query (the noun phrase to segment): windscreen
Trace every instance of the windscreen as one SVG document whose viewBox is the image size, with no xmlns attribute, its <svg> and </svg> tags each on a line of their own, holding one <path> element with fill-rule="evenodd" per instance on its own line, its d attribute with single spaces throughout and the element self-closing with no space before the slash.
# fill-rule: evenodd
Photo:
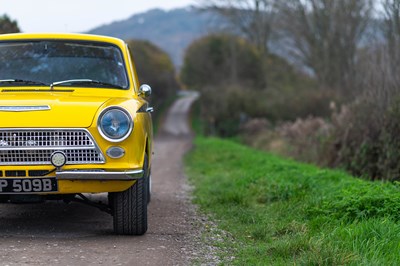
<svg viewBox="0 0 400 266">
<path fill-rule="evenodd" d="M 117 87 L 124 88 L 128 88 L 128 81 L 126 73 L 125 66 L 120 49 L 114 45 L 102 43 L 90 42 L 58 41 L 34 41 L 0 42 L 0 80 L 27 80 L 49 84 L 59 81 L 79 79 L 88 79 L 115 85 Z M 21 83 L 11 83 L 6 86 L 21 86 Z M 84 87 L 96 87 L 96 85 L 88 83 Z M 63 84 L 63 86 L 73 86 L 73 84 Z"/>
</svg>

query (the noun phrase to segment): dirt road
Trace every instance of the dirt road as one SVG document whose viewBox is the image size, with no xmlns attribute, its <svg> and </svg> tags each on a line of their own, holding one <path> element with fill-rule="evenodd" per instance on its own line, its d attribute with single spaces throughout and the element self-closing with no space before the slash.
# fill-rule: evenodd
<svg viewBox="0 0 400 266">
<path fill-rule="evenodd" d="M 154 160 L 152 171 L 153 184 L 152 189 L 152 200 L 149 206 L 149 231 L 143 236 L 137 237 L 112 235 L 112 217 L 108 214 L 104 213 L 97 209 L 76 203 L 65 204 L 61 202 L 48 202 L 44 204 L 14 205 L 12 204 L 0 205 L 0 265 L 189 265 L 191 259 L 198 257 L 199 245 L 196 241 L 198 237 L 198 223 L 194 214 L 194 208 L 189 202 L 186 181 L 182 171 L 182 156 L 191 146 L 191 136 L 187 123 L 187 113 L 191 103 L 195 100 L 195 95 L 189 95 L 176 101 L 166 117 L 164 126 L 155 141 Z M 98 195 L 95 200 L 106 201 L 106 195 Z"/>
</svg>

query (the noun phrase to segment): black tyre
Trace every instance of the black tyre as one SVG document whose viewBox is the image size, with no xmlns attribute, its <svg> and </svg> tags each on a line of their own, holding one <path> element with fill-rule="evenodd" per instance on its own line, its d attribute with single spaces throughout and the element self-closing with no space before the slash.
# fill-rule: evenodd
<svg viewBox="0 0 400 266">
<path fill-rule="evenodd" d="M 147 192 L 148 190 L 147 197 L 147 203 L 150 203 L 151 199 L 151 185 L 152 187 L 151 180 L 151 169 L 149 169 L 149 176 L 148 174 L 146 182 L 147 184 Z"/>
<path fill-rule="evenodd" d="M 143 235 L 147 230 L 148 225 L 147 218 L 148 189 L 147 184 L 149 173 L 147 155 L 144 162 L 144 174 L 143 178 L 137 180 L 135 184 L 125 191 L 121 192 L 110 193 L 110 202 L 112 210 L 113 218 L 114 232 L 118 234 L 131 235 Z"/>
</svg>

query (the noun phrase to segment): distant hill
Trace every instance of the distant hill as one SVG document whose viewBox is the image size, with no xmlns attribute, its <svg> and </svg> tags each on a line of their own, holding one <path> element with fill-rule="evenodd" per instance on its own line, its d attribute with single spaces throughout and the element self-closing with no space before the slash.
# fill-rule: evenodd
<svg viewBox="0 0 400 266">
<path fill-rule="evenodd" d="M 125 20 L 118 21 L 92 29 L 87 33 L 105 35 L 121 38 L 125 40 L 136 39 L 148 40 L 160 47 L 170 55 L 175 65 L 179 68 L 182 64 L 185 50 L 192 41 L 210 32 L 217 25 L 215 15 L 208 12 L 201 12 L 196 9 L 191 7 L 176 9 L 168 11 L 157 9 L 153 9 L 143 13 L 136 14 Z"/>
</svg>

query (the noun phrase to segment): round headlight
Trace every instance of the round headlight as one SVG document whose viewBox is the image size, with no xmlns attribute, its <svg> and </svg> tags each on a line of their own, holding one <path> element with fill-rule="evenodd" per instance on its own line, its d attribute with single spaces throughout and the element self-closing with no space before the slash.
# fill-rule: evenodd
<svg viewBox="0 0 400 266">
<path fill-rule="evenodd" d="M 133 122 L 131 117 L 128 112 L 121 108 L 117 107 L 110 107 L 104 110 L 103 110 L 99 117 L 98 124 L 99 131 L 102 136 L 106 139 L 112 142 L 119 142 L 124 140 L 128 137 L 131 132 L 133 128 Z"/>
</svg>

